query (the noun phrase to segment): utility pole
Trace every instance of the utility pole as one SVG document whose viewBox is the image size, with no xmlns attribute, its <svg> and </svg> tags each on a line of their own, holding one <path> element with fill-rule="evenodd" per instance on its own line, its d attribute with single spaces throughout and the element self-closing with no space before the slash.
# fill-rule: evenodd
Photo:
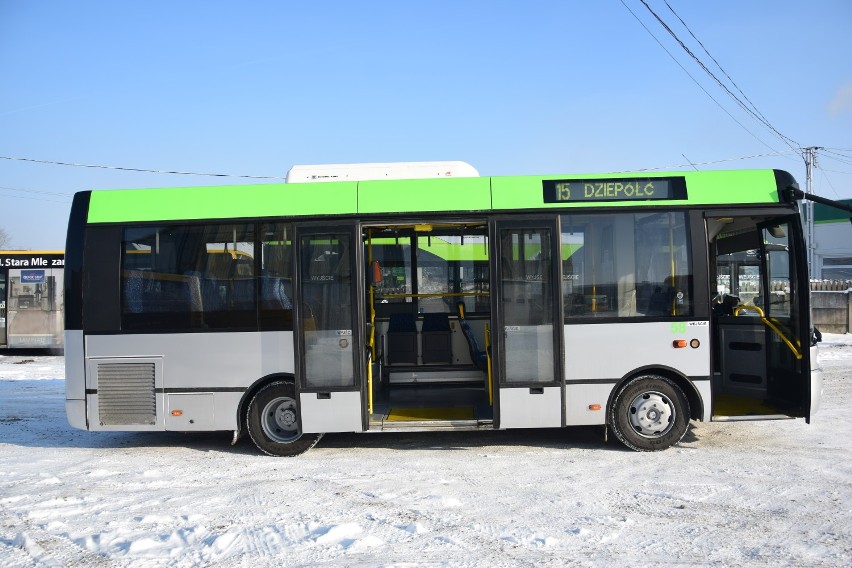
<svg viewBox="0 0 852 568">
<path fill-rule="evenodd" d="M 805 205 L 807 252 L 808 272 L 810 278 L 814 278 L 816 269 L 815 238 L 814 211 L 814 202 L 811 200 L 806 200 Z M 806 170 L 806 194 L 813 195 L 813 170 L 816 166 L 816 152 L 823 148 L 813 146 L 804 148 L 804 154 Z"/>
</svg>

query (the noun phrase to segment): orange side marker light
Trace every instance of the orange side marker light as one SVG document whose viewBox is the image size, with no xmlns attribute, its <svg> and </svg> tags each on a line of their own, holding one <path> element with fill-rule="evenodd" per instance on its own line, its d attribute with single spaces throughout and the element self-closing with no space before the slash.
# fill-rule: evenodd
<svg viewBox="0 0 852 568">
<path fill-rule="evenodd" d="M 682 339 L 678 340 L 674 340 L 672 344 L 674 348 L 683 348 L 687 347 L 687 341 Z"/>
</svg>

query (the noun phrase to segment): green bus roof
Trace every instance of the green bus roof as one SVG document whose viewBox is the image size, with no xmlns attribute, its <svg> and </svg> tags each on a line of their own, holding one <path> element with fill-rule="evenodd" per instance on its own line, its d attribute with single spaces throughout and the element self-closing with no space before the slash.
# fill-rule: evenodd
<svg viewBox="0 0 852 568">
<path fill-rule="evenodd" d="M 610 173 L 606 174 L 449 178 L 401 180 L 243 185 L 91 191 L 87 223 L 142 222 L 239 218 L 286 217 L 339 215 L 402 214 L 503 211 L 581 208 L 585 207 L 706 205 L 771 204 L 780 202 L 775 170 L 723 170 L 709 171 L 653 173 Z M 632 182 L 648 183 L 663 178 L 685 185 L 687 197 L 659 193 L 652 199 L 637 191 L 638 197 L 620 198 L 619 187 L 630 187 Z M 590 196 L 583 200 L 574 183 L 585 182 L 593 186 L 596 179 L 611 183 L 590 191 Z M 569 196 L 574 187 L 574 198 L 547 198 L 546 186 L 554 184 L 564 187 L 564 195 Z"/>
</svg>

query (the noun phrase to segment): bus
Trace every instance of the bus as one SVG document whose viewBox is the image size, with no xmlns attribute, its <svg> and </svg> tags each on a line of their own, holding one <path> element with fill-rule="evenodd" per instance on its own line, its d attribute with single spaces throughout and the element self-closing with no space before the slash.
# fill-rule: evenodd
<svg viewBox="0 0 852 568">
<path fill-rule="evenodd" d="M 66 412 L 72 427 L 95 431 L 228 431 L 235 442 L 246 433 L 261 451 L 274 456 L 295 456 L 313 447 L 325 433 L 529 429 L 600 426 L 634 451 L 663 450 L 681 441 L 691 421 L 811 418 L 820 404 L 822 380 L 810 318 L 808 276 L 796 181 L 780 169 L 688 172 L 484 177 L 476 176 L 342 181 L 80 192 L 73 197 L 66 247 Z"/>
<path fill-rule="evenodd" d="M 63 312 L 64 252 L 58 251 L 0 250 L 0 349 L 45 349 L 53 351 L 62 351 L 64 338 L 63 330 L 64 316 Z"/>
</svg>

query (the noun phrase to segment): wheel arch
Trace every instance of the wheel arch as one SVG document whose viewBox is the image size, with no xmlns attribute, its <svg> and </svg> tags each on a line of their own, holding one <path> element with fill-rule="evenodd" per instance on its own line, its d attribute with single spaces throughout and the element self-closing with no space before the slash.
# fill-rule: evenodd
<svg viewBox="0 0 852 568">
<path fill-rule="evenodd" d="M 642 375 L 655 374 L 670 379 L 679 387 L 686 397 L 690 407 L 690 420 L 701 420 L 704 412 L 704 402 L 699 392 L 692 381 L 686 376 L 675 369 L 664 365 L 651 365 L 635 369 L 620 379 L 610 393 L 607 404 L 607 424 L 610 424 L 611 407 L 617 396 L 626 383 L 635 378 Z"/>
<path fill-rule="evenodd" d="M 281 381 L 288 382 L 295 385 L 295 376 L 291 373 L 274 373 L 258 379 L 248 387 L 242 396 L 237 408 L 237 425 L 238 429 L 235 436 L 235 439 L 239 438 L 246 430 L 246 423 L 249 405 L 257 392 L 267 385 L 275 381 Z"/>
</svg>

